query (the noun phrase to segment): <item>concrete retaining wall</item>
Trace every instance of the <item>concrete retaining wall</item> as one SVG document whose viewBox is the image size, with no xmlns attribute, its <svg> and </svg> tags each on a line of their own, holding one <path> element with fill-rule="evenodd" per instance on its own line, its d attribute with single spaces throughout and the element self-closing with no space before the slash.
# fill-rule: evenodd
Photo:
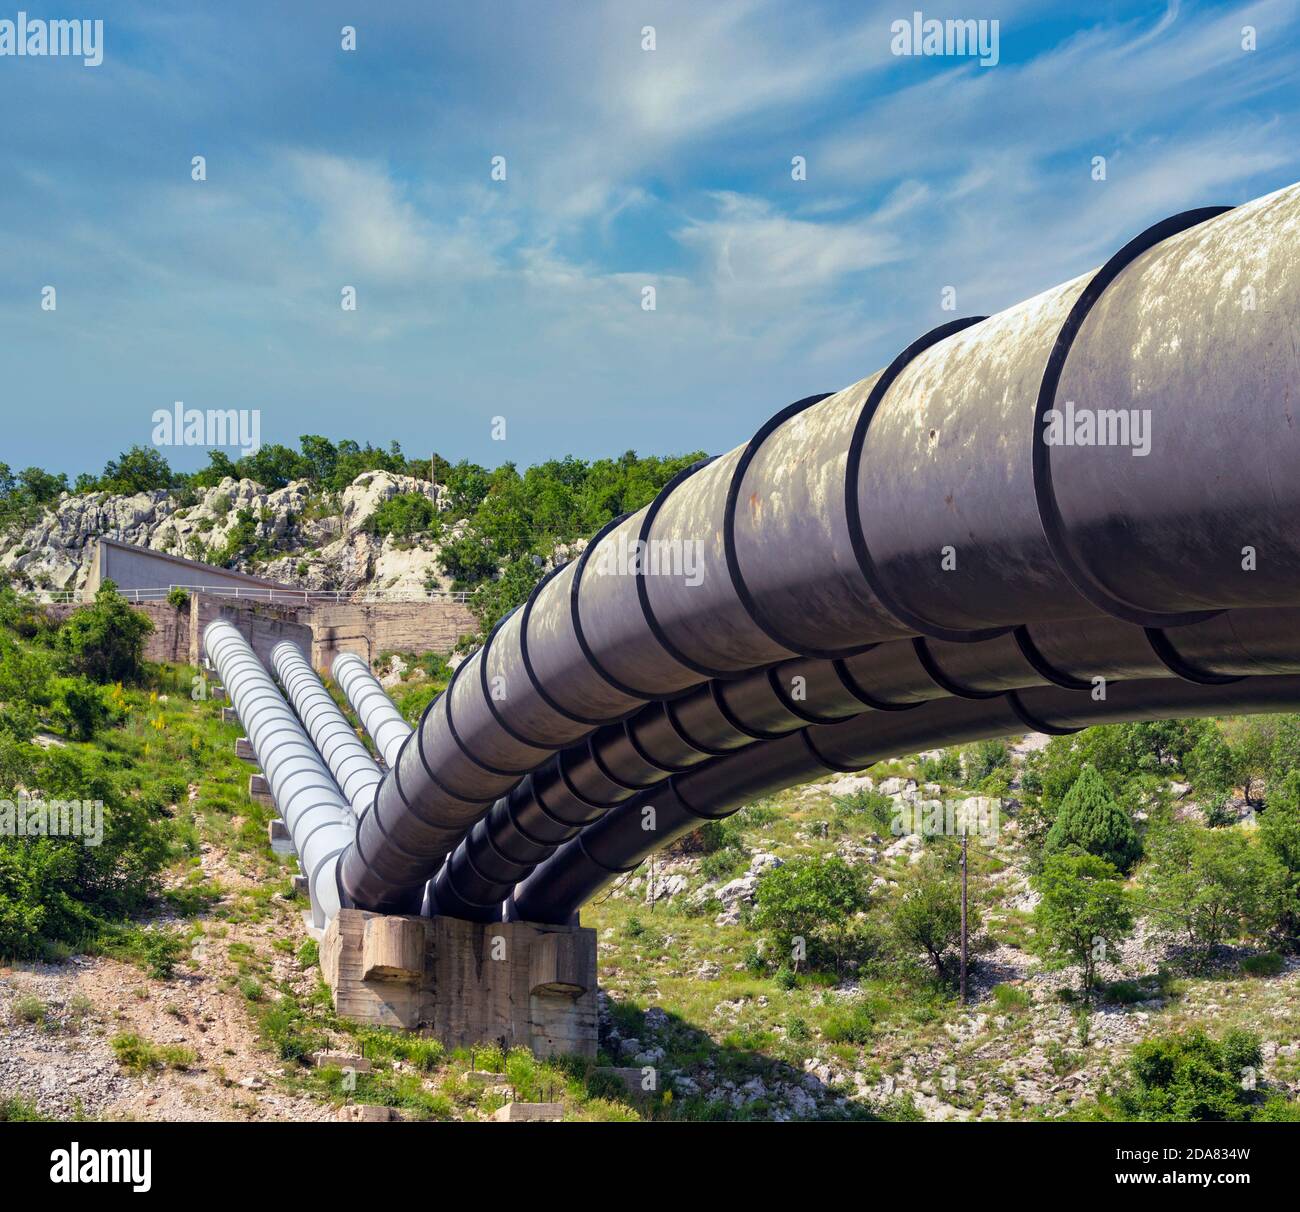
<svg viewBox="0 0 1300 1212">
<path fill-rule="evenodd" d="M 385 651 L 450 654 L 459 637 L 477 630 L 476 620 L 465 604 L 444 600 L 404 603 L 286 605 L 243 601 L 206 594 L 192 594 L 189 609 L 179 609 L 164 601 L 133 604 L 133 608 L 150 617 L 155 629 L 146 641 L 145 660 L 196 665 L 200 662 L 203 628 L 216 617 L 228 618 L 246 638 L 269 669 L 271 648 L 283 639 L 291 639 L 318 670 L 327 673 L 338 652 L 354 652 L 371 662 Z M 59 623 L 81 605 L 61 602 L 44 608 Z"/>
<path fill-rule="evenodd" d="M 335 604 L 317 603 L 307 613 L 314 637 L 311 661 L 317 669 L 329 669 L 336 654 L 352 651 L 371 662 L 385 651 L 449 654 L 461 636 L 477 631 L 477 621 L 467 605 L 447 600 L 432 600 L 424 602 L 398 603 Z"/>
</svg>

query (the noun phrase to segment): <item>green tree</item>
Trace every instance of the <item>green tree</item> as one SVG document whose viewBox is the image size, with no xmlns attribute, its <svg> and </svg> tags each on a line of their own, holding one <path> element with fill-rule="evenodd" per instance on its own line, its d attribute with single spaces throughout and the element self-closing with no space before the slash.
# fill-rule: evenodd
<svg viewBox="0 0 1300 1212">
<path fill-rule="evenodd" d="M 1073 847 L 1102 858 L 1121 871 L 1127 871 L 1141 854 L 1141 845 L 1128 814 L 1118 803 L 1100 774 L 1090 765 L 1085 765 L 1073 785 L 1063 798 L 1055 821 L 1047 835 L 1044 850 L 1050 855 Z"/>
<path fill-rule="evenodd" d="M 803 938 L 809 959 L 814 960 L 820 954 L 829 954 L 838 966 L 843 957 L 853 916 L 867 907 L 867 891 L 861 875 L 836 855 L 797 858 L 764 874 L 756 888 L 754 922 L 759 928 L 769 931 L 778 947 L 787 954 L 796 954 L 796 941 Z"/>
<path fill-rule="evenodd" d="M 933 967 L 939 980 L 948 981 L 953 974 L 948 953 L 960 945 L 961 901 L 960 875 L 939 852 L 926 854 L 920 863 L 911 867 L 891 908 L 890 922 L 896 945 L 905 956 L 922 954 Z M 968 907 L 968 932 L 975 932 L 979 928 L 980 914 L 972 902 Z"/>
<path fill-rule="evenodd" d="M 153 624 L 147 616 L 131 608 L 117 592 L 115 583 L 106 579 L 96 593 L 94 603 L 74 611 L 59 630 L 56 641 L 58 649 L 75 672 L 102 684 L 118 681 L 135 682 L 142 676 L 145 639 L 153 631 Z"/>
<path fill-rule="evenodd" d="M 496 622 L 525 601 L 543 575 L 544 565 L 540 559 L 529 556 L 514 560 L 506 564 L 497 578 L 479 583 L 469 600 L 470 607 L 486 633 Z"/>
<path fill-rule="evenodd" d="M 116 494 L 128 494 L 171 489 L 177 485 L 178 479 L 165 458 L 157 449 L 136 444 L 116 458 L 107 462 L 97 485 L 98 490 Z"/>
<path fill-rule="evenodd" d="M 1096 966 L 1107 948 L 1114 948 L 1133 931 L 1133 914 L 1118 871 L 1111 863 L 1093 854 L 1056 854 L 1047 859 L 1042 870 L 1031 882 L 1041 898 L 1035 909 L 1035 949 L 1046 961 L 1079 964 L 1082 970 L 1082 993 L 1089 998 L 1095 982 Z"/>
<path fill-rule="evenodd" d="M 5 633 L 0 633 L 0 731 L 22 740 L 29 740 L 36 730 L 40 708 L 49 707 L 53 700 L 52 677 L 49 657 L 41 651 L 22 646 Z"/>
<path fill-rule="evenodd" d="M 302 457 L 307 469 L 307 477 L 323 488 L 332 486 L 338 463 L 338 451 L 333 442 L 319 435 L 308 434 L 300 436 L 299 443 Z"/>
<path fill-rule="evenodd" d="M 419 493 L 402 493 L 389 498 L 381 503 L 367 521 L 366 527 L 372 534 L 392 536 L 405 539 L 422 533 L 436 540 L 441 529 L 434 503 L 426 496 Z"/>
<path fill-rule="evenodd" d="M 227 478 L 239 479 L 239 472 L 237 466 L 224 451 L 217 449 L 210 451 L 208 464 L 191 477 L 191 484 L 196 487 L 214 487 Z"/>
<path fill-rule="evenodd" d="M 283 487 L 293 480 L 304 478 L 309 470 L 309 464 L 298 453 L 283 445 L 273 443 L 261 447 L 252 453 L 241 457 L 234 466 L 239 478 L 252 480 L 268 490 L 273 491 Z"/>
<path fill-rule="evenodd" d="M 1275 790 L 1270 791 L 1267 808 L 1259 818 L 1259 843 L 1277 864 L 1276 903 L 1276 927 L 1291 947 L 1300 944 L 1300 770 L 1292 770 Z"/>
<path fill-rule="evenodd" d="M 58 678 L 54 684 L 61 715 L 66 718 L 69 731 L 76 740 L 87 741 L 92 739 L 97 729 L 107 721 L 110 713 L 101 687 L 85 678 Z"/>
<path fill-rule="evenodd" d="M 1266 930 L 1276 922 L 1279 888 L 1284 874 L 1277 857 L 1238 829 L 1209 829 L 1182 822 L 1166 825 L 1148 839 L 1149 864 L 1143 871 L 1143 883 L 1160 918 L 1182 931 L 1202 962 L 1215 946 L 1228 939 Z"/>
<path fill-rule="evenodd" d="M 1224 795 L 1237 786 L 1240 764 L 1237 755 L 1223 733 L 1216 727 L 1212 727 L 1201 736 L 1185 757 L 1184 768 L 1189 780 L 1197 791 L 1205 795 Z"/>
</svg>

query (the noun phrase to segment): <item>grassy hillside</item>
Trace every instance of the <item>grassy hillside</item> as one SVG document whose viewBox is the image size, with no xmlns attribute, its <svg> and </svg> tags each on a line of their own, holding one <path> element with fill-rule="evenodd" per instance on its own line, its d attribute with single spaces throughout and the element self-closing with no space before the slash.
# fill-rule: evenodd
<svg viewBox="0 0 1300 1212">
<path fill-rule="evenodd" d="M 108 597 L 59 630 L 7 591 L 0 599 L 0 800 L 36 793 L 104 801 L 103 846 L 86 847 L 80 838 L 0 837 L 0 1014 L 11 1044 L 0 1065 L 0 1118 L 323 1118 L 345 1100 L 391 1103 L 413 1118 L 483 1118 L 510 1095 L 557 1098 L 572 1118 L 1296 1118 L 1300 1080 L 1300 961 L 1295 957 L 1300 836 L 1297 717 L 1122 726 L 932 753 L 776 795 L 698 832 L 603 893 L 582 915 L 598 931 L 602 1006 L 601 1064 L 540 1064 L 524 1054 L 447 1053 L 437 1042 L 355 1027 L 333 1015 L 284 859 L 267 842 L 268 811 L 247 798 L 248 765 L 233 756 L 238 724 L 223 725 L 198 670 L 138 666 L 130 618 Z M 968 849 L 972 934 L 968 1006 L 956 998 L 958 846 L 952 835 L 896 836 L 903 807 L 974 799 L 1000 808 L 1001 829 Z M 448 676 L 440 659 L 384 654 L 396 696 L 412 719 Z M 316 1050 L 363 1052 L 376 1071 L 356 1078 L 305 1063 Z M 603 1068 L 640 1068 L 650 1089 L 631 1092 Z M 1083 963 L 1068 945 L 1079 923 L 1091 929 Z"/>
</svg>

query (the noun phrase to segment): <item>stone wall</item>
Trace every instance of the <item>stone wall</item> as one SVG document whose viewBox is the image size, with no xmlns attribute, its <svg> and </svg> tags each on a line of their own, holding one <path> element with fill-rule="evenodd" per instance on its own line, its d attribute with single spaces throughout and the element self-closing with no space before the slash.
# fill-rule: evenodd
<svg viewBox="0 0 1300 1212">
<path fill-rule="evenodd" d="M 476 630 L 477 622 L 467 606 L 448 600 L 402 603 L 286 605 L 244 601 L 208 594 L 192 594 L 188 611 L 180 610 L 165 601 L 136 604 L 132 607 L 150 618 L 155 629 L 146 642 L 146 661 L 199 664 L 203 629 L 216 617 L 228 617 L 246 638 L 269 669 L 271 649 L 284 638 L 293 641 L 317 669 L 327 674 L 337 652 L 355 652 L 371 662 L 385 651 L 450 654 L 459 637 Z M 72 602 L 46 606 L 49 616 L 59 623 L 80 606 Z"/>
<path fill-rule="evenodd" d="M 304 619 L 311 614 L 308 609 L 262 603 L 244 603 L 212 595 L 196 594 L 191 597 L 187 634 L 187 660 L 196 666 L 201 659 L 203 633 L 208 624 L 218 618 L 228 619 L 245 638 L 268 670 L 272 668 L 271 653 L 276 645 L 285 640 L 293 642 L 306 657 L 310 658 L 312 647 L 312 629 Z"/>
<path fill-rule="evenodd" d="M 155 628 L 146 640 L 144 659 L 151 662 L 191 663 L 190 615 L 186 610 L 180 610 L 165 601 L 138 604 L 133 608 L 150 618 Z M 71 613 L 83 607 L 76 603 L 49 604 L 44 608 L 51 619 L 61 624 Z"/>
<path fill-rule="evenodd" d="M 477 631 L 477 621 L 466 604 L 440 599 L 420 602 L 394 603 L 317 603 L 310 609 L 310 622 L 314 637 L 311 661 L 316 668 L 327 671 L 338 652 L 354 652 L 371 662 L 385 651 L 450 654 L 460 636 Z"/>
</svg>

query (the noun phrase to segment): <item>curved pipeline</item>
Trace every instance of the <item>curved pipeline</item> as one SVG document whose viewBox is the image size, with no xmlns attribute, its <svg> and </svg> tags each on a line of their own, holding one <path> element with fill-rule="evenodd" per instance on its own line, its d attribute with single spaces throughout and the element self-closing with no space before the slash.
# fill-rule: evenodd
<svg viewBox="0 0 1300 1212">
<path fill-rule="evenodd" d="M 654 704 L 621 724 L 596 731 L 584 744 L 563 751 L 504 797 L 473 827 L 434 879 L 433 894 L 439 912 L 478 920 L 497 920 L 512 889 L 562 844 L 618 805 L 708 761 L 819 723 L 830 723 L 867 712 L 904 710 L 946 697 L 979 701 L 1013 690 L 1049 685 L 1092 691 L 1096 682 L 1173 677 L 1206 685 L 1232 681 L 1246 674 L 1300 673 L 1300 609 L 1228 612 L 1178 630 L 1175 638 L 1107 618 L 1040 625 L 979 642 L 893 641 L 839 662 L 793 660 L 735 681 L 709 683 L 667 704 Z"/>
<path fill-rule="evenodd" d="M 294 710 L 354 812 L 359 815 L 370 805 L 382 775 L 370 753 L 296 645 L 287 640 L 275 646 L 271 653 L 274 670 L 290 701 Z"/>
<path fill-rule="evenodd" d="M 1267 675 L 1214 686 L 1165 679 L 1116 683 L 1104 701 L 1053 686 L 1006 694 L 994 702 L 952 698 L 904 714 L 864 715 L 836 725 L 813 726 L 741 754 L 716 760 L 626 802 L 566 844 L 516 888 L 509 915 L 536 922 L 566 922 L 601 888 L 639 865 L 649 854 L 710 820 L 723 819 L 754 799 L 829 773 L 861 770 L 879 761 L 929 748 L 1023 733 L 1027 727 L 1060 735 L 1101 723 L 1229 713 L 1289 711 L 1300 707 L 1300 677 Z"/>
<path fill-rule="evenodd" d="M 412 730 L 363 659 L 355 653 L 340 653 L 333 662 L 331 672 L 360 721 L 366 733 L 372 740 L 389 769 L 394 765 L 402 746 Z"/>
<path fill-rule="evenodd" d="M 322 928 L 342 904 L 337 875 L 338 862 L 354 841 L 356 820 L 333 778 L 285 700 L 243 636 L 229 622 L 217 618 L 204 631 L 204 649 L 220 675 L 272 791 L 273 800 L 290 833 L 308 881 L 314 924 Z"/>
<path fill-rule="evenodd" d="M 923 637 L 918 660 L 942 643 L 988 639 L 1025 652 L 1023 629 L 1062 620 L 1119 617 L 1155 628 L 1185 624 L 1218 609 L 1288 606 L 1300 600 L 1300 532 L 1292 525 L 1300 499 L 1300 432 L 1290 418 L 1290 319 L 1300 312 L 1300 269 L 1294 233 L 1300 222 L 1300 188 L 1293 187 L 1225 213 L 1161 226 L 1127 247 L 1120 260 L 983 321 L 949 326 L 912 344 L 886 370 L 816 403 L 803 402 L 756 440 L 676 479 L 650 507 L 608 525 L 577 561 L 558 570 L 464 664 L 400 749 L 342 865 L 343 886 L 359 906 L 384 909 L 409 898 L 486 811 L 557 752 L 654 701 L 667 703 L 709 677 L 731 679 L 799 657 L 853 661 L 902 660 L 885 641 Z M 1056 440 L 1040 420 L 1081 410 L 1118 435 L 1121 420 L 1150 434 L 1149 447 Z M 1268 304 L 1253 310 L 1240 306 L 1243 280 Z M 670 733 L 681 727 L 671 703 L 653 716 Z"/>
</svg>

